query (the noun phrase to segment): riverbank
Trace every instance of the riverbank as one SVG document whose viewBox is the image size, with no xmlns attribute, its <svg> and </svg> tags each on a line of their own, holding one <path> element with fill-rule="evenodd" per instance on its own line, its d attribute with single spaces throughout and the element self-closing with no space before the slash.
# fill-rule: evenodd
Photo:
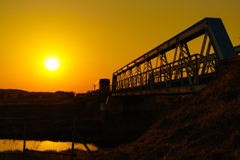
<svg viewBox="0 0 240 160">
<path fill-rule="evenodd" d="M 38 140 L 64 141 L 72 142 L 72 129 L 74 124 L 78 133 L 79 133 L 86 143 L 92 143 L 101 148 L 115 147 L 123 143 L 128 143 L 133 141 L 140 137 L 154 122 L 151 118 L 153 114 L 152 113 L 138 112 L 116 113 L 106 121 L 106 114 L 100 111 L 100 104 L 106 100 L 107 95 L 95 95 L 91 96 L 87 96 L 83 102 L 84 98 L 78 99 L 69 98 L 65 99 L 53 99 L 49 98 L 49 100 L 45 98 L 44 101 L 23 99 L 14 99 L 14 101 L 6 100 L 7 99 L 0 100 L 0 139 L 14 139 L 23 140 L 24 126 L 26 122 L 26 140 Z"/>
</svg>

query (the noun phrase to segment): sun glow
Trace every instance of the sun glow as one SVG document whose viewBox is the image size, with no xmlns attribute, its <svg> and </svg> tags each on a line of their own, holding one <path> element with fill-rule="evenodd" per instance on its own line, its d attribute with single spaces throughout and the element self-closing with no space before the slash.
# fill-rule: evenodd
<svg viewBox="0 0 240 160">
<path fill-rule="evenodd" d="M 45 60 L 44 64 L 45 68 L 49 70 L 49 71 L 53 71 L 57 70 L 60 66 L 60 61 L 58 59 L 54 58 L 49 58 Z"/>
</svg>

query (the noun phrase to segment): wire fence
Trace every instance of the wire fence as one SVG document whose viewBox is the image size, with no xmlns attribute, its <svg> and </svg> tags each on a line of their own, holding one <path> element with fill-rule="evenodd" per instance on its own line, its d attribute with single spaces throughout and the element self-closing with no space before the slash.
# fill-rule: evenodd
<svg viewBox="0 0 240 160">
<path fill-rule="evenodd" d="M 67 119 L 70 120 L 73 122 L 72 129 L 72 144 L 71 153 L 56 152 L 42 151 L 35 150 L 31 150 L 27 148 L 26 147 L 26 142 L 27 136 L 26 138 L 27 132 L 27 125 L 29 121 L 33 120 L 35 119 L 23 118 L 19 118 L 3 117 L 5 118 L 0 118 L 0 120 L 11 120 L 22 121 L 24 122 L 23 141 L 23 153 L 26 154 L 28 152 L 32 152 L 48 154 L 53 154 L 64 155 L 71 156 L 71 160 L 73 160 L 73 157 L 77 155 L 76 154 L 74 151 L 74 144 L 77 139 L 81 141 L 81 142 L 87 150 L 91 156 L 93 160 L 96 160 L 95 156 L 93 154 L 83 139 L 77 131 L 76 128 L 76 120 L 74 119 Z"/>
</svg>

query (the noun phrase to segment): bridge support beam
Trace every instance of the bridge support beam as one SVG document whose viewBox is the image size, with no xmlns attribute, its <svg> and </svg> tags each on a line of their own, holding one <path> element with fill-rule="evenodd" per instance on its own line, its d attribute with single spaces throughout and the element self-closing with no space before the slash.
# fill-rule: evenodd
<svg viewBox="0 0 240 160">
<path fill-rule="evenodd" d="M 191 97 L 193 95 L 189 93 L 190 94 L 178 95 L 154 95 L 144 96 L 140 95 L 122 96 L 110 96 L 107 98 L 107 102 L 103 104 L 101 104 L 101 111 L 119 112 L 135 110 L 141 111 L 151 111 L 160 110 L 169 106 L 173 106 L 177 107 L 182 104 L 183 101 L 187 98 Z"/>
</svg>

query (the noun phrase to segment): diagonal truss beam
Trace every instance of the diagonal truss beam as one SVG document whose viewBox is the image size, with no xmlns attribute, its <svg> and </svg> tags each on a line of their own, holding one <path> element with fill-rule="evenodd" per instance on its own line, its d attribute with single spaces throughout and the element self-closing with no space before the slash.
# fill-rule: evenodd
<svg viewBox="0 0 240 160">
<path fill-rule="evenodd" d="M 150 51 L 131 62 L 114 73 L 114 75 L 116 75 L 123 71 L 128 69 L 133 68 L 137 65 L 138 66 L 143 63 L 145 62 L 145 60 L 151 59 L 155 58 L 158 54 L 159 53 L 163 54 L 172 49 L 176 48 L 177 44 L 190 41 L 206 33 L 207 32 L 211 41 L 213 47 L 216 55 L 219 60 L 231 57 L 236 56 L 236 53 L 233 48 L 232 44 L 230 40 L 223 24 L 220 18 L 205 18 L 177 35 L 174 37 L 163 43 Z"/>
<path fill-rule="evenodd" d="M 186 81 L 182 78 L 187 78 L 190 85 L 199 83 L 198 75 L 202 75 L 215 72 L 216 61 L 219 60 L 231 57 L 236 56 L 240 49 L 240 47 L 238 46 L 234 48 L 233 47 L 222 22 L 220 18 L 205 18 L 177 35 L 136 59 L 130 63 L 113 73 L 113 80 L 112 78 L 113 89 L 112 87 L 113 92 L 117 90 L 126 91 L 134 91 L 138 90 L 139 91 L 144 90 L 153 89 L 155 85 L 159 85 L 159 87 L 162 87 L 162 81 L 165 87 L 171 87 L 173 79 L 175 84 L 176 80 L 181 80 L 181 85 L 186 85 Z M 188 46 L 188 42 L 202 35 L 204 35 L 202 46 L 199 54 L 191 55 Z M 173 62 L 168 63 L 166 54 L 173 49 L 175 49 L 175 53 L 174 55 Z M 156 68 L 152 68 L 151 60 L 156 58 Z M 212 47 L 214 51 L 214 54 L 209 54 Z M 160 63 L 160 66 L 157 64 Z"/>
</svg>

